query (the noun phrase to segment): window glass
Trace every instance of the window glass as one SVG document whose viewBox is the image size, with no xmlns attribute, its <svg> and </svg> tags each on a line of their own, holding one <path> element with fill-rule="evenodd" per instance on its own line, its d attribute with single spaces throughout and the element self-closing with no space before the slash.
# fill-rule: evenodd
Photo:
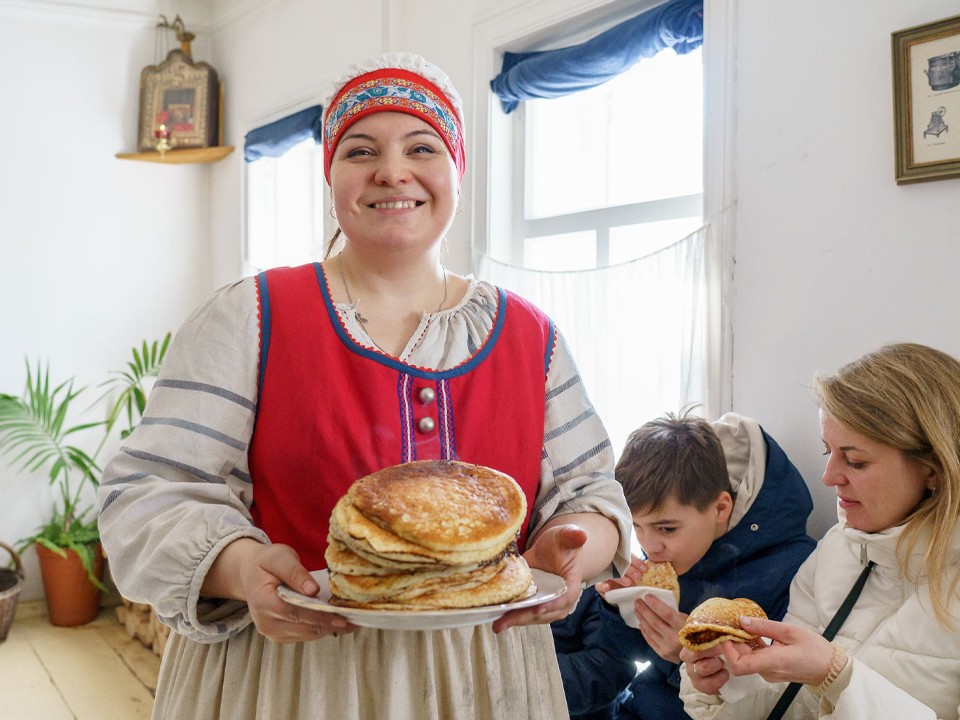
<svg viewBox="0 0 960 720">
<path fill-rule="evenodd" d="M 247 212 L 245 258 L 250 270 L 255 271 L 277 266 L 298 265 L 318 259 L 322 256 L 324 242 L 324 222 L 326 206 L 321 146 L 309 139 L 296 145 L 279 158 L 264 157 L 247 164 L 246 204 Z"/>
<path fill-rule="evenodd" d="M 669 49 L 641 62 L 603 85 L 562 98 L 526 101 L 525 170 L 526 202 L 525 217 L 534 218 L 693 194 L 702 193 L 702 53 L 699 49 L 681 56 Z"/>
</svg>

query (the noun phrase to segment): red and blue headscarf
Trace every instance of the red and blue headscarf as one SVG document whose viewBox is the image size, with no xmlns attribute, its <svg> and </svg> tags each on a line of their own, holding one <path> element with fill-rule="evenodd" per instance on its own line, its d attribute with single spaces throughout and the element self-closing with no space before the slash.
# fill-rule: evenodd
<svg viewBox="0 0 960 720">
<path fill-rule="evenodd" d="M 324 116 L 324 165 L 326 180 L 330 183 L 330 168 L 337 144 L 347 128 L 361 118 L 376 112 L 387 111 L 406 113 L 422 119 L 434 128 L 443 140 L 457 168 L 458 183 L 462 182 L 465 166 L 465 153 L 461 104 L 459 96 L 447 77 L 441 70 L 418 56 L 405 53 L 394 53 L 380 56 L 352 69 L 348 77 L 337 82 L 338 88 L 327 105 Z"/>
</svg>

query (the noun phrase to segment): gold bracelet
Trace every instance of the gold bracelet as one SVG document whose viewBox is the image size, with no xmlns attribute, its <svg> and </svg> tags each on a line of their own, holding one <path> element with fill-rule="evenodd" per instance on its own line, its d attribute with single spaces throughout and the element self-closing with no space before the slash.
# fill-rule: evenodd
<svg viewBox="0 0 960 720">
<path fill-rule="evenodd" d="M 848 656 L 840 646 L 832 642 L 833 654 L 829 671 L 824 679 L 814 690 L 815 695 L 822 696 L 837 678 L 845 667 L 848 661 Z"/>
</svg>

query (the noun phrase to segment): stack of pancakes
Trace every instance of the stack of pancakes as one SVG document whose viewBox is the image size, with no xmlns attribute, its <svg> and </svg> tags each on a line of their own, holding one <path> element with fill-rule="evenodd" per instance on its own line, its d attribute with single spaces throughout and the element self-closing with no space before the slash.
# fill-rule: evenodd
<svg viewBox="0 0 960 720">
<path fill-rule="evenodd" d="M 526 498 L 514 479 L 493 469 L 455 461 L 424 460 L 388 467 L 355 481 L 333 509 L 326 553 L 332 605 L 374 609 L 447 609 L 499 604 L 529 597 L 537 592 L 528 565 L 518 553 L 516 538 L 526 515 Z"/>
</svg>

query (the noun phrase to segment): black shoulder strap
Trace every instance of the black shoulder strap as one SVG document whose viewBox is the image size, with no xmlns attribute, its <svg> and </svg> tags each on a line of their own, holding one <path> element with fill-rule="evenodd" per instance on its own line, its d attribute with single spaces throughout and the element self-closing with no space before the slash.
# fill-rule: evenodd
<svg viewBox="0 0 960 720">
<path fill-rule="evenodd" d="M 869 561 L 863 570 L 834 616 L 821 635 L 829 641 L 833 640 L 836 634 L 851 611 L 863 588 L 871 571 L 875 565 L 875 561 Z M 801 683 L 790 683 L 780 697 L 777 703 L 767 717 L 767 720 L 780 720 L 799 691 L 802 685 Z"/>
</svg>

